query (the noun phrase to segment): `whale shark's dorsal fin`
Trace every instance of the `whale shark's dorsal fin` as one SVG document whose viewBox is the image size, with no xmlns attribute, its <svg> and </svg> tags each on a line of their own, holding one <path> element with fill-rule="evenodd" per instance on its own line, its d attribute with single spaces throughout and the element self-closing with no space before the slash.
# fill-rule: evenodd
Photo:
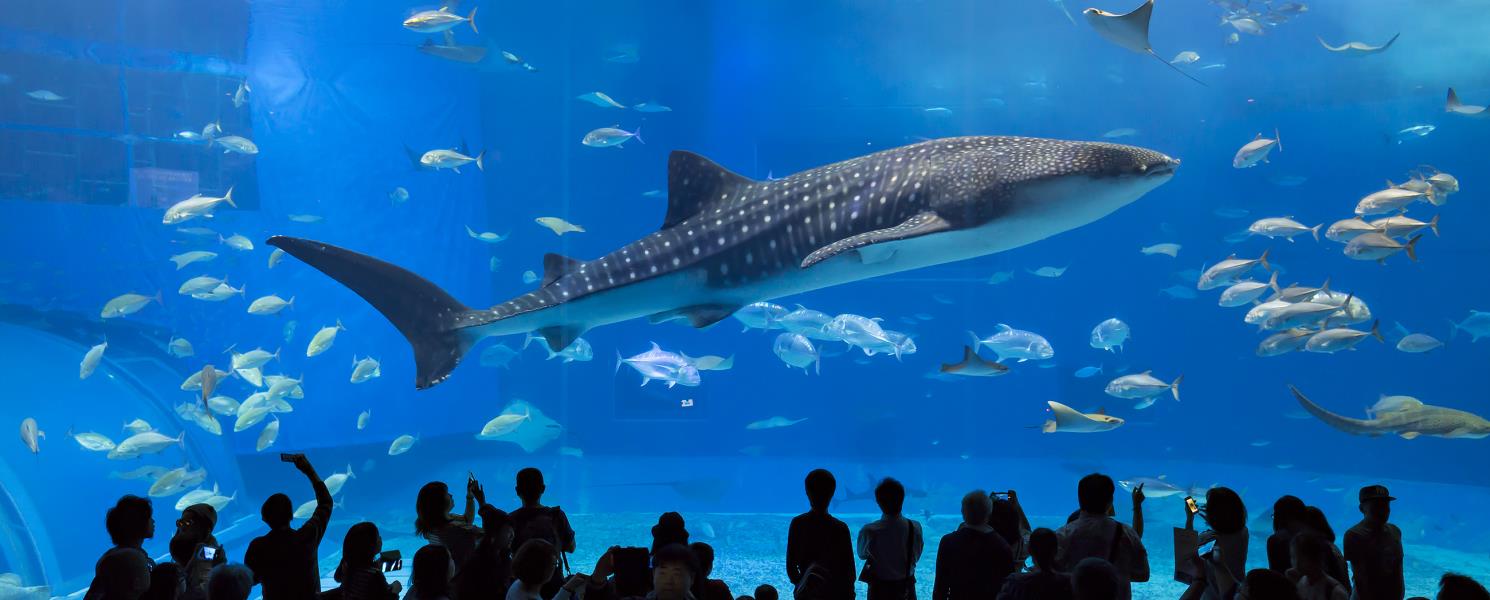
<svg viewBox="0 0 1490 600">
<path fill-rule="evenodd" d="M 732 190 L 751 184 L 752 180 L 735 173 L 702 156 L 691 152 L 678 150 L 672 152 L 669 159 L 668 176 L 668 210 L 661 229 L 670 228 L 710 208 Z"/>
<path fill-rule="evenodd" d="M 543 260 L 544 273 L 539 287 L 545 287 L 576 270 L 582 265 L 581 261 L 553 253 L 546 253 Z"/>
</svg>

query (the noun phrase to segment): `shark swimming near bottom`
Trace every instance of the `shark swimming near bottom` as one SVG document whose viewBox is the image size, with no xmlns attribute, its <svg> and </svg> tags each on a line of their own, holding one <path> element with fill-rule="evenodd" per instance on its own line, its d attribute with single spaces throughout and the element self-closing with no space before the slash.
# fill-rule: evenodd
<svg viewBox="0 0 1490 600">
<path fill-rule="evenodd" d="M 1481 439 L 1490 436 L 1490 421 L 1475 414 L 1455 409 L 1424 404 L 1415 400 L 1404 404 L 1394 410 L 1377 413 L 1373 419 L 1357 419 L 1335 414 L 1315 404 L 1295 387 L 1290 384 L 1289 389 L 1303 408 L 1319 420 L 1336 429 L 1350 434 L 1376 436 L 1392 433 L 1409 440 L 1422 436 L 1449 438 Z"/>
<path fill-rule="evenodd" d="M 341 282 L 381 312 L 411 343 L 416 364 L 416 388 L 424 389 L 444 381 L 475 342 L 486 337 L 536 332 L 553 349 L 564 349 L 587 329 L 645 316 L 655 323 L 678 319 L 702 329 L 752 303 L 875 277 L 1010 250 L 1091 223 L 1134 201 L 1172 178 L 1180 162 L 1157 151 L 1117 144 L 999 136 L 943 138 L 890 149 L 768 181 L 750 180 L 692 152 L 673 151 L 668 164 L 668 211 L 659 230 L 588 262 L 547 253 L 540 288 L 487 309 L 471 309 L 431 282 L 393 264 L 318 241 L 276 236 L 267 242 Z"/>
</svg>

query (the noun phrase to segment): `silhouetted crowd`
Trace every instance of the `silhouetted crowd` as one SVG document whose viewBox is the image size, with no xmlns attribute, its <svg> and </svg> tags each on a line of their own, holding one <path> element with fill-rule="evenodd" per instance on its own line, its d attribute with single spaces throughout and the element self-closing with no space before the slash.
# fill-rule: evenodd
<svg viewBox="0 0 1490 600">
<path fill-rule="evenodd" d="M 562 509 L 541 504 L 546 489 L 542 473 L 530 467 L 516 473 L 516 492 L 523 505 L 509 512 L 491 506 L 476 478 L 467 480 L 464 513 L 455 514 L 455 499 L 444 482 L 430 482 L 417 493 L 415 530 L 429 543 L 415 553 L 408 590 L 385 574 L 403 567 L 398 551 L 384 551 L 377 524 L 359 522 L 346 532 L 334 578 L 339 587 L 322 592 L 318 550 L 333 510 L 332 495 L 304 455 L 292 455 L 293 463 L 310 481 L 316 498 L 314 511 L 299 528 L 291 527 L 294 512 L 289 497 L 277 493 L 263 502 L 261 515 L 270 532 L 251 541 L 240 564 L 233 563 L 212 534 L 217 519 L 214 508 L 203 503 L 184 508 L 170 542 L 170 562 L 155 563 L 141 547 L 156 531 L 150 500 L 126 495 L 107 513 L 106 526 L 115 546 L 102 554 L 85 600 L 247 600 L 256 584 L 265 600 L 593 600 L 780 600 L 776 588 L 765 584 L 738 598 L 723 581 L 710 578 L 715 552 L 708 543 L 690 542 L 683 517 L 673 511 L 660 516 L 648 547 L 610 547 L 587 574 L 572 574 L 566 556 L 575 550 L 575 533 Z M 1187 497 L 1185 527 L 1174 531 L 1177 554 L 1175 578 L 1188 585 L 1183 600 L 1401 600 L 1405 597 L 1401 531 L 1389 522 L 1392 497 L 1384 486 L 1371 485 L 1358 492 L 1362 520 L 1345 531 L 1342 548 L 1322 511 L 1288 495 L 1273 505 L 1273 532 L 1266 545 L 1268 567 L 1245 571 L 1248 549 L 1247 511 L 1239 495 L 1224 486 L 1208 490 L 1203 503 Z M 1131 524 L 1114 519 L 1115 482 L 1101 473 L 1083 477 L 1076 488 L 1079 507 L 1059 529 L 1032 528 L 1015 492 L 970 491 L 962 498 L 960 527 L 938 540 L 932 600 L 1127 600 L 1133 583 L 1149 581 L 1152 573 L 1143 540 L 1143 486 L 1133 488 Z M 915 574 L 925 543 L 921 524 L 902 514 L 906 489 L 892 478 L 879 482 L 873 495 L 883 515 L 852 536 L 848 526 L 828 512 L 837 484 L 832 474 L 819 468 L 806 475 L 805 492 L 811 509 L 791 520 L 785 562 L 794 600 L 852 600 L 856 581 L 866 582 L 869 600 L 915 600 Z M 1450 573 L 1441 577 L 1438 600 L 1490 600 L 1485 588 L 1468 577 Z M 1196 530 L 1196 515 L 1206 527 Z"/>
</svg>

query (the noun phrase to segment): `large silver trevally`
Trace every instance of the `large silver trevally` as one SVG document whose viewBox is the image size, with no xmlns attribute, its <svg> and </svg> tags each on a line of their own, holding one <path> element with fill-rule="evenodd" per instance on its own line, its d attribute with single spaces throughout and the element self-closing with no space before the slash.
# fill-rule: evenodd
<svg viewBox="0 0 1490 600">
<path fill-rule="evenodd" d="M 210 217 L 215 209 L 219 204 L 224 203 L 236 208 L 236 204 L 232 201 L 232 190 L 231 186 L 223 197 L 211 197 L 198 194 L 177 203 L 168 208 L 161 222 L 166 225 L 179 223 L 199 217 Z"/>
</svg>

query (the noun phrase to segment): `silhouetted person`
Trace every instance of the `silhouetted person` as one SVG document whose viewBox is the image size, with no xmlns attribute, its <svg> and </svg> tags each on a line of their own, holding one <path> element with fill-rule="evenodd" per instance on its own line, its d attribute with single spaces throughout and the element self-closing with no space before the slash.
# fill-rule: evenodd
<svg viewBox="0 0 1490 600">
<path fill-rule="evenodd" d="M 444 546 L 448 550 L 455 565 L 462 565 L 472 554 L 483 532 L 463 516 L 450 513 L 456 505 L 446 483 L 434 481 L 426 484 L 419 491 L 416 500 L 416 511 L 415 532 L 430 543 Z M 474 497 L 475 491 L 472 487 L 480 485 L 472 478 L 467 485 L 469 497 Z M 485 504 L 483 492 L 480 504 Z"/>
<path fill-rule="evenodd" d="M 1205 504 L 1199 509 L 1199 514 L 1210 527 L 1197 536 L 1200 546 L 1215 541 L 1213 549 L 1203 556 L 1195 557 L 1197 575 L 1182 599 L 1221 600 L 1231 597 L 1244 578 L 1249 539 L 1246 509 L 1239 495 L 1227 487 L 1215 487 L 1207 491 Z M 1185 515 L 1185 529 L 1194 531 L 1194 513 L 1182 505 Z"/>
<path fill-rule="evenodd" d="M 1346 562 L 1342 552 L 1335 542 L 1337 538 L 1336 534 L 1323 511 L 1316 506 L 1307 506 L 1302 516 L 1299 533 L 1313 533 L 1326 543 L 1325 572 L 1343 586 L 1349 594 L 1351 590 L 1351 585 L 1347 570 Z"/>
<path fill-rule="evenodd" d="M 1440 578 L 1439 591 L 1435 600 L 1490 600 L 1490 592 L 1487 592 L 1486 588 L 1471 578 L 1460 574 L 1452 573 L 1446 573 Z"/>
<path fill-rule="evenodd" d="M 184 583 L 181 577 L 181 569 L 174 562 L 164 562 L 156 565 L 150 574 L 150 587 L 143 600 L 178 600 L 184 590 Z"/>
<path fill-rule="evenodd" d="M 938 547 L 933 588 L 933 600 L 984 600 L 996 597 L 1003 585 L 1004 581 L 1015 569 L 1012 553 L 1006 541 L 986 523 L 992 501 L 987 492 L 976 490 L 963 496 L 961 507 L 963 522 L 958 529 L 942 537 Z"/>
<path fill-rule="evenodd" d="M 761 584 L 755 588 L 753 595 L 754 600 L 779 600 L 779 592 L 774 586 L 767 584 Z"/>
<path fill-rule="evenodd" d="M 205 596 L 206 600 L 247 600 L 254 585 L 254 575 L 249 567 L 239 564 L 220 564 L 210 570 L 208 575 Z"/>
<path fill-rule="evenodd" d="M 1327 540 L 1313 531 L 1296 535 L 1292 543 L 1292 556 L 1293 566 L 1286 575 L 1294 582 L 1299 597 L 1303 600 L 1349 600 L 1349 592 L 1342 583 L 1327 573 L 1326 564 L 1330 559 L 1330 549 Z"/>
<path fill-rule="evenodd" d="M 678 544 L 670 544 L 657 549 L 652 557 L 651 576 L 651 591 L 645 596 L 632 596 L 628 598 L 652 600 L 689 600 L 693 598 L 691 590 L 701 570 L 696 556 L 688 547 Z M 577 576 L 564 586 L 566 590 L 571 589 L 571 585 L 577 581 L 587 584 L 588 588 L 582 592 L 584 600 L 621 600 L 612 577 L 615 573 L 614 556 L 620 548 L 612 547 L 598 560 L 589 578 Z M 567 600 L 565 597 L 554 600 Z"/>
<path fill-rule="evenodd" d="M 106 529 L 114 545 L 99 558 L 95 566 L 95 575 L 85 596 L 85 600 L 138 600 L 152 588 L 151 571 L 156 566 L 142 547 L 143 541 L 154 536 L 155 528 L 152 505 L 148 499 L 126 494 L 106 514 Z"/>
<path fill-rule="evenodd" d="M 1072 580 L 1073 596 L 1078 600 L 1117 600 L 1122 597 L 1127 586 L 1122 575 L 1113 564 L 1099 557 L 1088 557 L 1078 562 L 1072 572 Z"/>
<path fill-rule="evenodd" d="M 823 600 L 846 600 L 854 597 L 855 565 L 853 545 L 848 527 L 841 521 L 829 514 L 829 506 L 836 489 L 836 481 L 831 473 L 823 469 L 815 469 L 806 476 L 804 486 L 811 507 L 809 511 L 794 518 L 789 526 L 786 560 L 787 574 L 791 582 L 800 588 L 803 577 L 814 564 L 824 581 L 815 593 Z"/>
<path fill-rule="evenodd" d="M 856 545 L 858 558 L 865 560 L 859 579 L 867 583 L 869 600 L 903 600 L 915 598 L 915 569 L 923 550 L 924 543 L 920 524 L 903 516 L 902 512 L 906 493 L 903 485 L 894 479 L 887 478 L 878 483 L 874 491 L 875 500 L 882 513 L 881 518 L 865 525 L 859 531 Z"/>
<path fill-rule="evenodd" d="M 692 588 L 692 592 L 696 600 L 733 600 L 732 592 L 726 583 L 721 580 L 709 578 L 712 573 L 715 559 L 715 553 L 712 546 L 703 542 L 694 542 L 688 546 L 699 562 L 699 571 Z"/>
<path fill-rule="evenodd" d="M 318 548 L 324 536 L 333 508 L 333 499 L 327 487 L 306 457 L 302 454 L 296 456 L 293 464 L 311 483 L 316 502 L 314 513 L 297 529 L 291 528 L 294 506 L 286 494 L 275 494 L 266 499 L 261 508 L 261 517 L 270 532 L 251 541 L 244 556 L 244 563 L 252 572 L 256 583 L 260 584 L 263 600 L 315 600 L 320 591 L 321 579 L 318 558 Z"/>
<path fill-rule="evenodd" d="M 1273 533 L 1267 540 L 1267 553 L 1269 569 L 1281 574 L 1286 573 L 1291 567 L 1291 541 L 1300 530 L 1305 517 L 1306 505 L 1297 496 L 1285 495 L 1276 500 L 1273 506 Z"/>
<path fill-rule="evenodd" d="M 689 546 L 689 534 L 686 528 L 686 522 L 680 513 L 674 512 L 667 512 L 660 515 L 657 523 L 651 529 L 653 541 L 649 549 L 649 554 L 655 554 L 657 550 L 668 545 L 675 544 Z"/>
<path fill-rule="evenodd" d="M 1270 569 L 1255 569 L 1247 573 L 1233 600 L 1300 600 L 1295 584 L 1284 574 Z"/>
<path fill-rule="evenodd" d="M 992 492 L 992 506 L 988 523 L 1009 545 L 1013 554 L 1016 567 L 1022 568 L 1029 557 L 1028 540 L 1031 533 L 1031 527 L 1014 490 L 1005 492 Z"/>
<path fill-rule="evenodd" d="M 522 507 L 508 513 L 515 534 L 510 547 L 517 549 L 529 540 L 541 539 L 552 545 L 559 554 L 559 562 L 564 569 L 556 570 L 552 578 L 544 587 L 542 593 L 545 598 L 552 598 L 564 584 L 563 571 L 568 569 L 567 554 L 576 551 L 575 532 L 562 508 L 545 506 L 541 502 L 546 486 L 542 472 L 535 468 L 529 467 L 518 471 L 515 480 L 515 492 L 521 501 Z"/>
<path fill-rule="evenodd" d="M 1114 483 L 1109 477 L 1099 474 L 1092 474 L 1082 478 L 1078 485 L 1078 498 L 1081 512 L 1078 518 L 1056 531 L 1060 544 L 1057 562 L 1075 575 L 1075 565 L 1088 558 L 1101 558 L 1117 570 L 1121 581 L 1119 599 L 1127 600 L 1131 599 L 1131 582 L 1148 582 L 1150 574 L 1147 552 L 1136 530 L 1108 516 L 1113 510 Z M 1134 489 L 1134 516 L 1141 515 L 1142 492 L 1140 487 Z"/>
<path fill-rule="evenodd" d="M 542 600 L 542 588 L 552 579 L 556 570 L 557 552 L 553 545 L 543 539 L 532 539 L 520 546 L 514 555 L 512 564 L 513 574 L 513 581 L 506 595 L 506 600 Z"/>
<path fill-rule="evenodd" d="M 484 503 L 480 510 L 483 534 L 474 552 L 464 565 L 459 566 L 454 584 L 455 597 L 480 600 L 504 596 L 510 587 L 511 577 L 512 550 L 511 545 L 514 535 L 508 513 Z"/>
<path fill-rule="evenodd" d="M 388 583 L 378 559 L 382 551 L 382 539 L 376 524 L 369 522 L 360 522 L 350 527 L 344 539 L 341 562 L 336 571 L 336 580 L 341 583 L 339 590 L 342 600 L 397 600 L 402 588 L 401 582 Z"/>
<path fill-rule="evenodd" d="M 1384 485 L 1371 485 L 1359 489 L 1359 507 L 1364 519 L 1347 531 L 1344 538 L 1344 554 L 1353 575 L 1354 598 L 1358 600 L 1401 600 L 1405 594 L 1403 567 L 1404 559 L 1400 529 L 1389 522 L 1391 496 Z"/>
<path fill-rule="evenodd" d="M 996 599 L 1000 600 L 1071 600 L 1073 596 L 1070 577 L 1056 568 L 1056 557 L 1058 542 L 1055 532 L 1047 528 L 1038 528 L 1029 535 L 1029 549 L 1033 564 L 1032 570 L 1026 573 L 1018 573 L 1010 575 Z"/>
<path fill-rule="evenodd" d="M 404 600 L 449 600 L 452 580 L 455 574 L 453 562 L 447 547 L 431 543 L 419 549 L 415 554 L 413 562 L 413 571 L 410 578 L 410 588 L 404 596 Z"/>
<path fill-rule="evenodd" d="M 206 597 L 207 583 L 213 568 L 226 563 L 226 553 L 212 534 L 217 520 L 216 510 L 208 504 L 195 504 L 185 508 L 176 523 L 177 529 L 169 543 L 169 551 L 173 561 L 177 566 L 184 586 L 179 597 L 183 600 L 201 600 Z"/>
</svg>

